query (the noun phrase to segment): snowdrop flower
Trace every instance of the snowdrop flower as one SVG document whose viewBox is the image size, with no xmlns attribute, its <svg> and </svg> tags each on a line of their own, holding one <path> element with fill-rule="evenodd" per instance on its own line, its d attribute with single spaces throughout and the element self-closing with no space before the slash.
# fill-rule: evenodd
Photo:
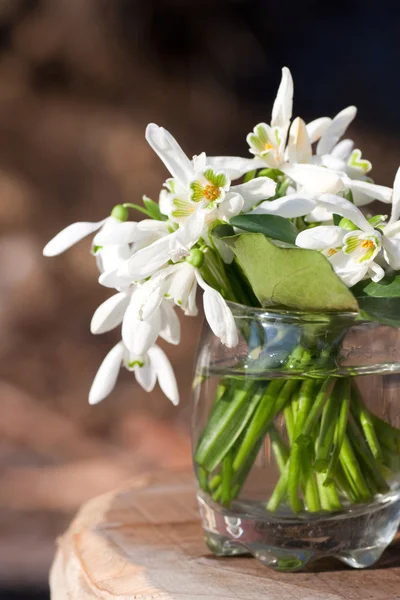
<svg viewBox="0 0 400 600">
<path fill-rule="evenodd" d="M 162 302 L 164 298 L 171 300 L 183 310 L 185 314 L 193 316 L 197 314 L 196 299 L 196 293 L 198 284 L 203 290 L 203 302 L 205 315 L 211 329 L 224 345 L 231 347 L 237 346 L 238 340 L 237 328 L 231 312 L 226 302 L 220 293 L 205 282 L 198 268 L 202 261 L 200 249 L 193 249 L 189 260 L 168 266 L 158 272 L 141 286 L 141 303 L 135 305 L 137 318 L 150 319 L 158 309 L 158 303 Z"/>
<path fill-rule="evenodd" d="M 128 244 L 133 240 L 136 233 L 137 223 L 131 222 L 127 222 L 128 210 L 121 205 L 116 205 L 112 211 L 110 216 L 98 222 L 77 222 L 70 225 L 64 229 L 48 242 L 43 250 L 44 256 L 51 257 L 58 255 L 62 253 L 86 237 L 90 234 L 100 230 L 93 240 L 94 247 L 101 246 L 101 234 L 108 234 L 114 231 L 119 246 Z"/>
<path fill-rule="evenodd" d="M 338 201 L 336 197 L 325 196 L 323 202 L 325 207 L 336 212 L 354 223 L 354 228 L 350 231 L 338 226 L 320 226 L 304 230 L 296 237 L 296 245 L 302 248 L 317 250 L 326 256 L 331 263 L 337 275 L 350 287 L 368 275 L 374 281 L 379 281 L 384 275 L 384 270 L 374 260 L 380 252 L 382 247 L 382 236 L 352 203 L 344 199 Z"/>
<path fill-rule="evenodd" d="M 175 376 L 171 365 L 167 357 L 161 348 L 156 345 L 152 346 L 147 352 L 140 355 L 136 355 L 132 353 L 124 346 L 123 342 L 119 342 L 105 357 L 94 379 L 89 395 L 89 404 L 97 404 L 109 395 L 113 390 L 116 384 L 119 373 L 122 366 L 135 374 L 136 380 L 143 389 L 148 392 L 152 391 L 158 381 L 160 387 L 169 400 L 176 406 L 179 402 L 179 395 Z"/>
<path fill-rule="evenodd" d="M 242 159 L 235 157 L 216 157 L 210 160 L 203 153 L 190 160 L 170 133 L 164 129 L 154 124 L 150 124 L 146 130 L 146 139 L 173 176 L 165 182 L 165 188 L 160 195 L 160 211 L 174 221 L 182 225 L 192 214 L 197 214 L 197 218 L 203 222 L 209 222 L 232 210 L 232 204 L 234 200 L 236 213 L 249 208 L 259 201 L 274 195 L 276 187 L 275 182 L 265 176 L 240 185 L 231 185 L 230 171 L 235 176 L 251 168 L 255 168 L 254 162 L 247 159 Z M 225 168 L 216 171 L 215 166 Z M 233 166 L 228 167 L 231 159 Z"/>
<path fill-rule="evenodd" d="M 385 259 L 391 268 L 395 270 L 400 270 L 400 223 L 399 219 L 400 215 L 400 167 L 396 174 L 393 189 L 393 197 L 392 212 L 388 224 L 381 227 L 381 230 L 383 235 L 382 244 L 384 249 L 383 253 Z"/>
<path fill-rule="evenodd" d="M 143 289 L 138 286 L 128 292 L 120 292 L 110 297 L 97 308 L 92 318 L 90 329 L 93 334 L 100 334 L 111 330 L 122 324 L 122 338 L 127 349 L 136 354 L 143 354 L 151 347 L 159 336 L 171 344 L 179 344 L 180 338 L 180 322 L 170 302 L 162 299 L 156 303 L 153 310 L 149 309 L 147 319 L 139 318 L 138 307 L 142 305 Z M 150 307 L 150 298 L 146 298 Z"/>
<path fill-rule="evenodd" d="M 285 148 L 288 131 L 292 115 L 293 97 L 293 80 L 289 69 L 285 66 L 282 70 L 282 76 L 279 88 L 273 106 L 271 120 L 271 124 L 259 123 L 247 137 L 247 141 L 250 147 L 250 152 L 256 157 L 260 159 L 264 162 L 263 166 L 267 166 L 273 168 L 279 168 L 281 164 L 285 162 Z"/>
</svg>

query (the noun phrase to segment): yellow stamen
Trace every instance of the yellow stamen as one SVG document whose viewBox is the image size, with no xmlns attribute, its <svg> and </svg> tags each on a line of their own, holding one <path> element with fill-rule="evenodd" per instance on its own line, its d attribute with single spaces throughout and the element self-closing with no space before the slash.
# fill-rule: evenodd
<svg viewBox="0 0 400 600">
<path fill-rule="evenodd" d="M 371 240 L 363 240 L 361 243 L 361 247 L 364 249 L 370 250 L 375 248 L 375 245 L 373 241 Z"/>
<path fill-rule="evenodd" d="M 274 149 L 274 146 L 269 142 L 268 141 L 265 145 L 264 149 L 265 151 L 269 150 Z"/>
<path fill-rule="evenodd" d="M 330 248 L 327 253 L 329 257 L 330 257 L 336 254 L 337 252 L 338 251 L 333 248 Z"/>
<path fill-rule="evenodd" d="M 204 196 L 209 202 L 217 200 L 220 194 L 219 188 L 212 184 L 209 184 L 204 187 Z"/>
</svg>

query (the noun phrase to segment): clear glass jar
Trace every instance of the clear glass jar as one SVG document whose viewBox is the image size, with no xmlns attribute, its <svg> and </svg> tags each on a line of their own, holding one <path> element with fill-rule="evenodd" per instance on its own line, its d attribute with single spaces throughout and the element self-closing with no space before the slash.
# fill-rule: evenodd
<svg viewBox="0 0 400 600">
<path fill-rule="evenodd" d="M 309 314 L 251 308 L 230 303 L 240 338 L 238 347 L 229 349 L 222 345 L 205 323 L 199 349 L 194 383 L 193 428 L 194 465 L 198 484 L 198 496 L 206 542 L 216 555 L 252 554 L 268 566 L 285 571 L 302 569 L 309 561 L 333 555 L 352 567 L 361 568 L 374 564 L 396 534 L 400 518 L 400 330 L 376 323 L 357 320 L 356 314 Z"/>
</svg>

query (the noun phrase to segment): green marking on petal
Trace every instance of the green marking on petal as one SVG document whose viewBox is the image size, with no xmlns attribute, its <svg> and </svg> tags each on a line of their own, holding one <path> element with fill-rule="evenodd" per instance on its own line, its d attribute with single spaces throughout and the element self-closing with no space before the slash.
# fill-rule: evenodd
<svg viewBox="0 0 400 600">
<path fill-rule="evenodd" d="M 362 154 L 360 149 L 354 149 L 348 160 L 348 166 L 352 167 L 365 173 L 369 172 L 372 168 L 372 165 L 370 161 L 361 158 Z"/>
<path fill-rule="evenodd" d="M 173 203 L 175 208 L 172 212 L 172 216 L 176 218 L 182 218 L 187 217 L 191 215 L 193 211 L 193 206 L 186 200 L 178 198 L 174 198 Z"/>
<path fill-rule="evenodd" d="M 168 178 L 170 179 L 167 179 L 164 185 L 167 190 L 172 194 L 175 194 L 176 187 L 175 180 L 172 178 Z"/>
<path fill-rule="evenodd" d="M 194 202 L 198 202 L 204 199 L 204 189 L 200 182 L 199 181 L 195 181 L 190 184 L 190 187 L 192 191 L 191 198 Z"/>
<path fill-rule="evenodd" d="M 139 360 L 136 360 L 128 363 L 129 368 L 135 368 L 133 367 L 138 366 L 140 368 L 142 368 L 143 367 L 145 363 L 144 362 Z"/>
<path fill-rule="evenodd" d="M 223 172 L 219 171 L 220 172 L 214 172 L 211 168 L 206 170 L 203 174 L 206 180 L 218 188 L 224 187 L 227 183 L 227 179 L 225 174 Z"/>
<path fill-rule="evenodd" d="M 358 236 L 356 235 L 354 236 L 347 237 L 344 247 L 343 251 L 347 254 L 349 254 L 355 251 L 359 245 L 360 244 L 360 240 Z"/>
<path fill-rule="evenodd" d="M 93 246 L 93 254 L 95 254 L 103 248 L 103 246 L 98 245 L 94 245 L 96 246 Z"/>
<path fill-rule="evenodd" d="M 261 146 L 266 146 L 264 145 L 268 143 L 268 134 L 265 128 L 261 123 L 254 128 L 254 132 L 256 135 Z"/>
</svg>

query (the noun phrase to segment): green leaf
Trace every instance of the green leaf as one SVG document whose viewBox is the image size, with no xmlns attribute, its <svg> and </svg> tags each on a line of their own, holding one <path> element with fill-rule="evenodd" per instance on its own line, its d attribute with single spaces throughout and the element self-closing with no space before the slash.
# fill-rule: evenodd
<svg viewBox="0 0 400 600">
<path fill-rule="evenodd" d="M 276 215 L 256 214 L 250 214 L 246 215 L 241 215 L 231 218 L 230 221 L 231 225 L 253 233 L 261 233 L 270 238 L 282 241 L 294 245 L 298 232 L 297 228 L 295 226 L 290 220 Z"/>
<path fill-rule="evenodd" d="M 373 282 L 369 280 L 359 282 L 351 289 L 357 299 L 362 313 L 362 317 L 369 320 L 374 320 L 395 327 L 400 327 L 400 273 L 395 273 L 392 275 L 386 276 L 379 282 Z"/>
<path fill-rule="evenodd" d="M 221 239 L 228 237 L 234 236 L 235 232 L 232 226 L 227 223 L 222 223 L 220 222 L 210 228 L 210 233 L 211 235 Z"/>
<path fill-rule="evenodd" d="M 358 312 L 358 304 L 352 293 L 334 272 L 328 260 L 320 253 L 316 251 L 297 248 L 279 248 L 262 234 L 256 233 L 244 233 L 232 237 L 228 237 L 223 240 L 231 247 L 259 302 L 266 307 L 277 306 L 306 311 L 324 312 L 335 311 L 345 311 Z"/>
<path fill-rule="evenodd" d="M 143 196 L 143 203 L 148 214 L 151 219 L 165 221 L 168 217 L 162 214 L 161 212 L 158 204 L 147 196 Z"/>
</svg>

